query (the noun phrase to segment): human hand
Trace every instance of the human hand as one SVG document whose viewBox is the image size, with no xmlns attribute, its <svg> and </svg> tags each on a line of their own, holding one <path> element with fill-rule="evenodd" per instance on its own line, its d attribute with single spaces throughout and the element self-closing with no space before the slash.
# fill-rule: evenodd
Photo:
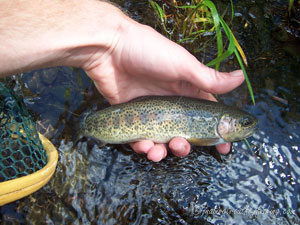
<svg viewBox="0 0 300 225">
<path fill-rule="evenodd" d="M 165 38 L 150 27 L 136 23 L 128 18 L 124 21 L 126 29 L 120 29 L 120 33 L 118 39 L 112 47 L 108 49 L 107 54 L 99 59 L 95 57 L 93 62 L 87 63 L 93 67 L 86 67 L 86 72 L 93 80 L 100 93 L 112 104 L 124 102 L 139 96 L 154 95 L 180 95 L 201 98 L 215 101 L 215 98 L 209 93 L 220 94 L 230 91 L 240 85 L 244 80 L 242 71 L 235 71 L 231 73 L 223 73 L 207 67 L 201 63 L 184 48 Z M 167 156 L 167 149 L 165 144 L 157 144 L 149 140 L 145 140 L 130 144 L 136 153 L 146 153 L 148 158 L 153 161 L 159 161 Z M 190 151 L 190 145 L 184 138 L 174 138 L 169 142 L 169 147 L 174 155 L 179 156 L 186 156 Z M 227 154 L 230 150 L 230 143 L 217 145 L 217 149 L 220 153 Z"/>
<path fill-rule="evenodd" d="M 231 73 L 220 73 L 201 64 L 198 60 L 182 47 L 167 39 L 151 28 L 131 20 L 118 9 L 105 1 L 84 0 L 52 1 L 40 1 L 38 5 L 33 1 L 6 0 L 0 2 L 0 8 L 6 8 L 5 12 L 0 19 L 0 42 L 0 58 L 6 58 L 0 62 L 0 77 L 41 68 L 56 66 L 69 66 L 82 67 L 94 82 L 101 94 L 112 104 L 124 102 L 139 96 L 152 95 L 179 95 L 202 98 L 215 101 L 215 98 L 209 93 L 220 94 L 230 91 L 241 84 L 244 79 L 241 71 L 235 71 Z M 166 144 L 157 144 L 146 140 L 131 144 L 132 148 L 139 153 L 146 153 L 150 160 L 159 161 L 167 155 Z M 190 150 L 190 145 L 185 139 L 175 138 L 169 142 L 169 146 L 174 155 L 181 156 L 187 155 Z M 229 153 L 230 143 L 217 146 L 218 151 L 222 153 Z M 19 51 L 11 51 L 15 48 Z"/>
</svg>

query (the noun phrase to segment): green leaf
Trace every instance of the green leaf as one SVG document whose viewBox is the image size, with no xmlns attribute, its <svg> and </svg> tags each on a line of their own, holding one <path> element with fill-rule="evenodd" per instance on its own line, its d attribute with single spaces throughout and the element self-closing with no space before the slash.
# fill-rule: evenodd
<svg viewBox="0 0 300 225">
<path fill-rule="evenodd" d="M 253 149 L 251 147 L 247 139 L 244 139 L 244 141 L 249 149 L 252 153 L 254 155 Z"/>
<path fill-rule="evenodd" d="M 162 23 L 164 23 L 165 14 L 164 13 L 162 9 L 158 4 L 159 3 L 154 2 L 153 0 L 149 0 L 149 2 L 152 7 L 159 16 Z"/>
<path fill-rule="evenodd" d="M 243 62 L 235 45 L 235 39 L 230 29 L 223 19 L 224 18 L 219 18 L 226 35 L 229 40 L 229 45 L 227 51 L 225 52 L 220 56 L 208 63 L 207 66 L 211 66 L 222 61 L 226 58 L 228 57 L 234 52 L 237 59 L 244 74 L 244 75 L 246 82 L 253 104 L 255 105 L 255 101 L 253 92 L 252 87 L 245 69 Z"/>
<path fill-rule="evenodd" d="M 229 28 L 226 24 L 222 18 L 219 18 L 222 25 L 227 36 L 229 40 L 229 44 L 228 48 L 223 54 L 219 56 L 215 59 L 208 63 L 207 66 L 212 66 L 223 61 L 225 59 L 231 55 L 232 55 L 235 49 L 234 40 L 232 35 L 230 35 Z"/>
<path fill-rule="evenodd" d="M 251 98 L 253 104 L 255 105 L 255 101 L 253 92 L 252 87 L 247 74 L 242 61 L 239 54 L 237 50 L 235 48 L 235 51 L 234 51 L 238 61 L 242 70 L 243 71 L 246 82 Z"/>
<path fill-rule="evenodd" d="M 243 63 L 243 62 L 236 47 L 234 48 L 234 52 L 242 70 L 243 71 L 247 86 L 253 103 L 255 106 L 255 101 L 253 92 L 251 83 L 250 82 L 244 66 Z M 233 34 L 228 26 L 222 18 L 220 18 L 221 23 L 228 38 L 235 43 L 235 36 L 234 38 Z"/>
<path fill-rule="evenodd" d="M 291 14 L 291 10 L 294 4 L 294 0 L 289 0 L 289 4 L 288 9 L 289 14 Z"/>
<path fill-rule="evenodd" d="M 217 39 L 218 57 L 222 56 L 223 50 L 223 44 L 222 35 L 220 27 L 220 18 L 216 8 L 214 4 L 214 3 L 209 0 L 204 0 L 202 3 L 207 6 L 210 10 L 212 14 L 215 28 L 216 32 Z M 217 62 L 216 65 L 216 70 L 220 70 L 219 69 L 220 62 Z"/>
<path fill-rule="evenodd" d="M 233 2 L 234 1 L 230 0 L 231 6 L 231 12 L 232 12 L 231 16 L 231 20 L 233 20 L 234 15 L 234 11 Z"/>
</svg>

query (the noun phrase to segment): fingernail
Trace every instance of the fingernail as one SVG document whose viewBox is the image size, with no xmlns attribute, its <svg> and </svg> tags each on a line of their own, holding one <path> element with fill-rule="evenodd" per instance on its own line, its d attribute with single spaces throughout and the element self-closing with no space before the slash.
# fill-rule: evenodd
<svg viewBox="0 0 300 225">
<path fill-rule="evenodd" d="M 243 71 L 241 70 L 238 70 L 230 72 L 230 75 L 233 76 L 237 77 L 238 76 L 242 76 L 243 75 Z"/>
</svg>

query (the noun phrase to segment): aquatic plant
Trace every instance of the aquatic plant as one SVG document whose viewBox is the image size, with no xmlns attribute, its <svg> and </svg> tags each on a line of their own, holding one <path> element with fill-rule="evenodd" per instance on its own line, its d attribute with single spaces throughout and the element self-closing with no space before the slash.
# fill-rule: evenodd
<svg viewBox="0 0 300 225">
<path fill-rule="evenodd" d="M 241 47 L 230 28 L 224 20 L 219 14 L 214 3 L 209 0 L 195 0 L 187 1 L 171 0 L 157 1 L 149 0 L 149 2 L 159 19 L 162 31 L 168 38 L 180 44 L 186 43 L 188 42 L 203 41 L 205 36 L 212 34 L 214 34 L 213 39 L 216 39 L 217 45 L 217 57 L 206 64 L 208 66 L 214 66 L 218 71 L 221 62 L 230 56 L 234 53 L 240 66 L 243 71 L 245 78 L 253 104 L 255 103 L 252 87 L 250 82 L 244 65 L 247 65 L 247 59 Z M 230 0 L 231 6 L 231 21 L 234 16 L 234 12 L 232 0 Z M 228 42 L 226 50 L 223 41 L 224 32 Z M 201 51 L 206 47 L 205 43 L 201 48 L 195 50 L 194 53 Z"/>
<path fill-rule="evenodd" d="M 289 0 L 288 10 L 289 16 L 291 13 L 291 11 L 294 4 L 294 0 Z"/>
</svg>

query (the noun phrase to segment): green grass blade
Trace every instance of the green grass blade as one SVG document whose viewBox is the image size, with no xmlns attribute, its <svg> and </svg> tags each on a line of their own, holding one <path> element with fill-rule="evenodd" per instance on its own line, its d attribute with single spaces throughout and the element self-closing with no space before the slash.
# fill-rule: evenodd
<svg viewBox="0 0 300 225">
<path fill-rule="evenodd" d="M 232 54 L 233 54 L 234 50 L 235 50 L 234 39 L 232 35 L 230 35 L 229 27 L 226 25 L 225 21 L 221 18 L 219 18 L 223 28 L 224 28 L 225 33 L 229 40 L 229 44 L 228 48 L 223 54 L 219 56 L 215 59 L 208 63 L 207 66 L 211 66 L 217 64 L 215 63 L 219 63 Z"/>
<path fill-rule="evenodd" d="M 244 141 L 251 152 L 253 154 L 251 155 L 255 155 L 253 150 L 247 139 L 244 139 Z"/>
<path fill-rule="evenodd" d="M 197 39 L 197 35 L 196 37 L 188 37 L 181 39 L 178 41 L 177 40 L 177 44 L 178 42 L 179 44 L 184 42 L 187 41 L 192 41 L 196 39 Z"/>
<path fill-rule="evenodd" d="M 189 7 L 193 9 L 184 20 L 183 23 L 182 30 L 182 34 L 185 35 L 186 33 L 187 25 L 190 21 L 195 12 L 202 6 L 203 6 L 202 2 L 200 2 L 196 5 L 193 6 L 195 7 Z"/>
<path fill-rule="evenodd" d="M 230 0 L 231 6 L 231 13 L 232 11 L 231 16 L 231 20 L 232 22 L 234 15 L 234 11 L 233 2 L 234 1 Z"/>
<path fill-rule="evenodd" d="M 294 4 L 294 0 L 289 0 L 289 4 L 288 8 L 289 16 L 291 14 L 291 10 Z"/>
<path fill-rule="evenodd" d="M 193 10 L 189 16 L 191 18 L 194 13 L 202 6 L 205 5 L 201 2 L 199 2 L 194 8 L 193 6 Z"/>
<path fill-rule="evenodd" d="M 237 49 L 235 45 L 234 37 L 230 29 L 223 19 L 221 18 L 219 18 L 223 28 L 224 28 L 225 33 L 229 40 L 229 46 L 226 52 L 220 56 L 208 63 L 207 66 L 211 66 L 218 62 L 223 60 L 234 52 L 237 59 L 244 74 L 245 80 L 253 103 L 255 106 L 255 101 L 253 92 L 252 87 L 250 82 L 246 71 L 242 60 Z"/>
<path fill-rule="evenodd" d="M 152 7 L 159 16 L 160 19 L 163 24 L 164 22 L 165 15 L 162 9 L 158 4 L 159 3 L 154 2 L 153 0 L 149 0 L 149 2 Z"/>
<path fill-rule="evenodd" d="M 242 60 L 238 51 L 236 47 L 234 48 L 234 52 L 242 70 L 244 74 L 245 80 L 253 103 L 255 106 L 255 101 L 253 92 L 251 83 L 250 82 L 247 74 Z M 223 19 L 221 18 L 220 17 L 220 21 L 228 38 L 234 42 L 235 39 L 230 29 Z"/>
<path fill-rule="evenodd" d="M 222 54 L 222 55 L 218 57 L 206 64 L 206 65 L 210 67 L 215 65 L 218 64 L 231 55 L 232 55 L 233 52 L 229 50 L 228 50 L 226 51 Z"/>
<path fill-rule="evenodd" d="M 255 101 L 253 92 L 252 87 L 247 74 L 241 58 L 237 50 L 235 48 L 235 51 L 234 51 L 238 61 L 242 70 L 243 71 L 246 83 L 251 97 L 252 102 L 255 106 Z"/>
<path fill-rule="evenodd" d="M 210 9 L 213 19 L 214 22 L 217 39 L 218 57 L 222 55 L 223 51 L 223 44 L 222 35 L 220 27 L 220 18 L 216 8 L 214 4 L 214 3 L 209 0 L 204 0 L 203 3 L 206 6 Z M 219 69 L 220 62 L 217 62 L 216 65 L 216 70 L 220 70 Z"/>
<path fill-rule="evenodd" d="M 242 70 L 243 71 L 246 82 L 251 98 L 252 101 L 255 106 L 255 101 L 253 92 L 252 87 L 247 74 L 242 60 L 238 51 L 236 47 L 235 46 L 234 52 Z M 230 29 L 223 19 L 221 18 L 220 17 L 220 21 L 228 38 L 230 39 L 230 41 L 235 39 Z"/>
<path fill-rule="evenodd" d="M 212 66 L 221 62 L 228 57 L 233 54 L 233 53 L 235 49 L 234 42 L 231 36 L 230 37 L 229 44 L 228 48 L 224 53 L 213 60 L 206 64 L 208 66 Z"/>
<path fill-rule="evenodd" d="M 220 21 L 228 38 L 231 37 L 233 38 L 235 47 L 238 51 L 242 58 L 244 63 L 247 66 L 248 65 L 246 57 L 241 47 L 238 42 L 234 36 L 232 32 L 228 26 L 223 19 L 224 18 L 220 18 Z"/>
<path fill-rule="evenodd" d="M 150 5 L 151 5 L 155 12 L 159 17 L 161 21 L 162 25 L 163 28 L 167 35 L 169 35 L 170 40 L 171 38 L 171 37 L 165 25 L 166 21 L 165 20 L 166 16 L 163 10 L 158 4 L 159 3 L 154 2 L 153 0 L 149 0 Z"/>
<path fill-rule="evenodd" d="M 188 9 L 192 9 L 196 8 L 196 5 L 185 5 L 183 6 L 174 6 L 175 8 Z"/>
</svg>

